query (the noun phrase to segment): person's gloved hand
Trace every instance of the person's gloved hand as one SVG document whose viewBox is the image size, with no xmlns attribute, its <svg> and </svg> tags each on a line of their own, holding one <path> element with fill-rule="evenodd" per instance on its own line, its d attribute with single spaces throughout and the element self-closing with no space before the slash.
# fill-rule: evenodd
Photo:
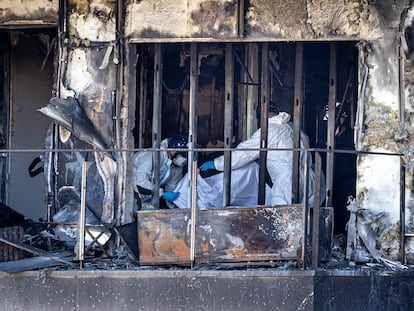
<svg viewBox="0 0 414 311">
<path fill-rule="evenodd" d="M 205 171 L 209 169 L 215 169 L 214 162 L 215 161 L 208 161 L 206 162 L 200 166 L 200 170 L 203 171 Z"/>
<path fill-rule="evenodd" d="M 168 192 L 164 192 L 164 199 L 167 201 L 173 201 L 178 198 L 180 193 L 178 192 L 166 191 Z"/>
</svg>

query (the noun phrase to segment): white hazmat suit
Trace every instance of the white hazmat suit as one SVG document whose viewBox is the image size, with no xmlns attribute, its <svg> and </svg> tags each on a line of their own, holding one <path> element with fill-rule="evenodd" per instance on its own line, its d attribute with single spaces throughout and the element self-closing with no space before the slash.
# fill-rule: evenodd
<svg viewBox="0 0 414 311">
<path fill-rule="evenodd" d="M 256 162 L 252 162 L 247 165 L 233 171 L 231 175 L 231 206 L 244 207 L 248 207 L 257 206 L 258 199 L 259 167 Z M 223 208 L 223 173 L 204 178 L 197 174 L 197 208 Z M 178 208 L 189 208 L 187 198 L 188 196 L 186 192 L 188 188 L 188 175 L 187 173 L 179 183 L 174 191 L 175 191 L 185 194 L 179 196 L 174 202 Z M 266 205 L 271 205 L 271 188 L 266 184 L 266 197 L 265 201 Z"/>
<path fill-rule="evenodd" d="M 154 166 L 153 156 L 157 153 L 150 151 L 142 151 L 144 152 L 139 152 L 134 155 L 134 179 L 135 185 L 141 187 L 149 192 L 153 193 L 154 189 L 154 175 L 153 164 Z M 174 190 L 183 176 L 183 167 L 174 165 L 172 161 L 168 156 L 167 151 L 160 151 L 160 188 L 164 190 L 160 192 L 160 196 L 165 192 Z M 141 202 L 151 202 L 152 194 L 140 193 Z M 160 144 L 160 148 L 163 149 L 168 148 L 168 139 L 164 139 Z M 134 191 L 138 192 L 138 188 Z"/>
<path fill-rule="evenodd" d="M 273 184 L 272 189 L 272 205 L 288 205 L 292 203 L 292 167 L 293 151 L 281 150 L 283 151 L 268 151 L 267 156 L 267 168 Z M 268 148 L 293 148 L 293 129 L 290 120 L 290 115 L 285 112 L 280 112 L 279 114 L 268 119 Z M 249 139 L 240 143 L 237 147 L 245 149 L 255 148 L 257 150 L 247 151 L 233 151 L 231 157 L 231 166 L 233 170 L 244 166 L 250 162 L 254 161 L 260 157 L 260 137 L 261 131 L 259 128 Z M 308 204 L 313 207 L 314 193 L 314 184 L 315 176 L 311 166 L 311 158 L 309 155 L 308 160 L 309 175 L 308 192 Z M 302 152 L 300 162 L 300 202 L 303 198 L 303 187 L 304 175 L 305 153 Z M 214 165 L 217 170 L 224 171 L 224 155 L 214 159 Z M 301 148 L 309 148 L 309 141 L 307 136 L 302 131 L 300 142 Z"/>
</svg>

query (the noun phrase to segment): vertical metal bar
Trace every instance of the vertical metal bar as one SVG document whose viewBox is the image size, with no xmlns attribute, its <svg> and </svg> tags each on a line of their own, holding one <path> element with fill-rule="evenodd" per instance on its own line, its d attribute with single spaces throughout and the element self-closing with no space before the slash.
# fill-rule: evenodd
<svg viewBox="0 0 414 311">
<path fill-rule="evenodd" d="M 326 161 L 327 168 L 326 169 L 326 182 L 327 196 L 326 200 L 328 206 L 332 206 L 333 186 L 334 155 L 332 151 L 335 147 L 335 117 L 336 95 L 336 76 L 337 72 L 336 67 L 336 43 L 330 43 L 330 56 L 329 79 L 329 95 L 328 112 L 327 143 L 327 147 L 328 151 Z"/>
<path fill-rule="evenodd" d="M 82 164 L 82 168 L 81 191 L 81 201 L 78 232 L 79 240 L 77 241 L 78 247 L 78 251 L 77 258 L 80 262 L 80 268 L 82 268 L 84 258 L 85 244 L 85 226 L 86 204 L 86 180 L 87 166 L 87 162 L 83 160 Z"/>
<path fill-rule="evenodd" d="M 248 115 L 247 108 L 247 85 L 243 83 L 243 84 L 238 87 L 239 100 L 238 101 L 238 119 L 239 123 L 237 135 L 238 139 L 245 140 L 247 139 L 246 131 L 247 113 Z M 244 57 L 243 58 L 244 66 L 247 70 L 247 44 L 243 44 Z M 244 82 L 244 81 L 248 81 L 248 74 L 245 70 L 241 70 L 240 75 L 240 80 Z"/>
<path fill-rule="evenodd" d="M 261 125 L 260 148 L 260 161 L 259 178 L 258 201 L 258 205 L 265 205 L 265 187 L 266 167 L 267 155 L 268 133 L 268 117 L 269 95 L 269 88 L 270 90 L 269 81 L 270 81 L 269 76 L 270 71 L 269 70 L 268 43 L 266 42 L 262 44 L 262 49 L 261 72 L 262 72 L 261 79 L 262 83 L 261 88 Z"/>
<path fill-rule="evenodd" d="M 153 106 L 152 131 L 152 149 L 160 149 L 161 133 L 161 124 L 162 102 L 162 47 L 160 43 L 156 43 L 154 47 L 155 52 L 154 59 L 154 83 Z M 159 200 L 160 178 L 160 151 L 153 151 L 153 180 L 154 188 L 152 200 L 152 204 L 155 208 L 159 208 Z"/>
<path fill-rule="evenodd" d="M 303 43 L 299 41 L 296 45 L 295 74 L 294 97 L 294 118 L 293 120 L 294 124 L 293 147 L 299 150 L 300 146 L 300 135 L 302 119 L 303 103 Z M 292 203 L 299 203 L 299 167 L 300 151 L 293 151 L 292 180 Z"/>
<path fill-rule="evenodd" d="M 226 43 L 225 50 L 225 96 L 224 119 L 224 148 L 228 149 L 232 147 L 233 128 L 233 99 L 234 71 L 234 67 L 232 47 L 232 43 Z M 223 192 L 223 206 L 229 206 L 231 202 L 231 186 L 231 151 L 224 151 L 224 169 Z"/>
<path fill-rule="evenodd" d="M 319 265 L 320 261 L 319 245 L 320 243 L 320 186 L 321 168 L 322 170 L 321 156 L 317 151 L 315 154 L 315 187 L 313 213 L 313 217 L 312 240 L 312 269 L 317 269 Z"/>
<path fill-rule="evenodd" d="M 399 259 L 402 264 L 405 264 L 405 234 L 406 236 L 405 229 L 405 186 L 406 188 L 405 179 L 405 166 L 404 161 L 402 157 L 400 157 L 400 240 Z"/>
<path fill-rule="evenodd" d="M 191 267 L 193 268 L 196 264 L 196 237 L 197 215 L 198 217 L 197 208 L 197 160 L 193 160 L 192 166 L 190 188 L 191 194 L 192 195 L 188 197 L 191 198 L 191 224 L 190 255 Z"/>
<path fill-rule="evenodd" d="M 250 137 L 257 128 L 257 121 L 255 111 L 259 101 L 258 98 L 258 86 L 249 84 L 247 88 L 247 109 L 246 132 L 246 138 Z M 255 82 L 259 81 L 259 48 L 257 43 L 248 43 L 247 46 L 247 62 L 248 70 L 252 77 Z"/>
<path fill-rule="evenodd" d="M 147 58 L 144 55 L 144 50 L 141 46 L 140 53 L 140 60 L 139 65 L 140 63 L 139 74 L 139 108 L 138 131 L 139 135 L 138 140 L 139 138 L 138 147 L 140 148 L 144 148 L 144 139 L 145 123 L 147 118 L 146 101 L 147 96 L 146 95 L 146 82 L 147 82 L 146 78 L 145 69 L 147 64 L 146 63 Z"/>
<path fill-rule="evenodd" d="M 304 198 L 302 203 L 303 209 L 303 237 L 302 242 L 303 240 L 302 248 L 303 252 L 302 255 L 303 265 L 303 269 L 307 269 L 307 256 L 308 238 L 309 234 L 308 230 L 310 221 L 309 220 L 309 209 L 307 197 L 308 197 L 308 177 L 309 171 L 308 162 L 309 164 L 308 158 L 309 154 L 307 150 L 305 150 L 305 160 L 306 158 L 304 165 Z"/>
<path fill-rule="evenodd" d="M 190 60 L 190 91 L 189 114 L 189 142 L 188 165 L 189 178 L 188 199 L 188 203 L 191 208 L 191 226 L 190 249 L 190 259 L 192 268 L 195 264 L 196 235 L 197 217 L 197 155 L 194 151 L 197 145 L 197 122 L 198 78 L 198 47 L 197 43 L 191 43 Z"/>
</svg>

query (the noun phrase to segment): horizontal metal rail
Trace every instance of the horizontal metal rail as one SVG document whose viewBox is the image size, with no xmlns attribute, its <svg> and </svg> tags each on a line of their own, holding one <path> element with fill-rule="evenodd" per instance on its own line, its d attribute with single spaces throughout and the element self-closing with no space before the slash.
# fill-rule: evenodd
<svg viewBox="0 0 414 311">
<path fill-rule="evenodd" d="M 57 153 L 68 152 L 142 152 L 146 151 L 150 152 L 155 151 L 172 151 L 187 152 L 191 151 L 198 152 L 209 152 L 232 151 L 254 151 L 258 150 L 275 151 L 302 151 L 307 150 L 308 152 L 331 153 L 362 155 L 372 155 L 403 156 L 405 154 L 399 153 L 368 151 L 360 151 L 341 149 L 334 149 L 310 148 L 307 149 L 303 148 L 263 148 L 257 147 L 259 148 L 195 148 L 191 149 L 185 148 L 131 148 L 95 149 L 89 148 L 81 149 L 83 148 L 65 149 L 0 149 L 0 156 L 9 153 L 44 153 L 53 152 Z"/>
</svg>

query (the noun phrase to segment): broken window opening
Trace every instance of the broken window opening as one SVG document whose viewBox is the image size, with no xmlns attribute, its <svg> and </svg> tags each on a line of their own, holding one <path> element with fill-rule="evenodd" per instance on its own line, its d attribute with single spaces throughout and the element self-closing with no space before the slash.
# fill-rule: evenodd
<svg viewBox="0 0 414 311">
<path fill-rule="evenodd" d="M 196 123 L 198 167 L 225 153 L 225 104 L 231 95 L 233 115 L 231 126 L 233 135 L 229 147 L 234 148 L 252 134 L 258 127 L 251 122 L 256 119 L 256 108 L 263 102 L 263 95 L 268 96 L 266 100 L 276 103 L 281 111 L 287 112 L 293 121 L 295 106 L 294 94 L 295 86 L 295 53 L 298 43 L 273 42 L 268 44 L 268 61 L 266 65 L 269 73 L 269 91 L 263 91 L 262 84 L 263 66 L 262 43 L 231 43 L 232 58 L 232 67 L 226 66 L 226 43 L 199 43 L 197 59 L 198 76 L 196 109 L 198 113 Z M 347 221 L 346 212 L 347 197 L 355 195 L 355 155 L 335 153 L 334 160 L 327 168 L 326 156 L 327 140 L 328 134 L 335 137 L 334 149 L 354 150 L 352 135 L 356 109 L 357 53 L 354 42 L 338 42 L 334 43 L 306 42 L 303 46 L 302 104 L 299 125 L 309 138 L 310 148 L 316 148 L 322 156 L 322 169 L 324 176 L 328 171 L 333 177 L 333 185 L 329 192 L 333 199 L 332 204 L 334 209 L 336 233 L 344 233 L 342 226 Z M 161 139 L 169 138 L 180 133 L 188 133 L 191 90 L 190 77 L 190 44 L 184 43 L 163 43 L 162 82 Z M 156 90 L 153 70 L 154 44 L 137 44 L 138 55 L 136 125 L 134 131 L 135 148 L 151 148 L 152 111 L 153 107 L 152 94 Z M 333 84 L 329 77 L 330 63 L 335 64 L 335 74 L 336 82 L 333 86 L 336 90 L 332 126 L 328 129 L 327 110 L 329 99 L 329 88 Z M 329 51 L 332 44 L 336 49 L 335 62 L 330 61 L 332 57 Z M 213 174 L 211 170 L 201 170 L 200 174 L 203 179 Z M 231 94 L 225 82 L 229 77 L 233 78 Z M 214 208 L 226 206 L 222 204 L 223 200 L 216 200 Z M 329 208 L 324 200 L 325 194 L 322 190 L 321 199 L 325 207 Z M 160 208 L 169 208 L 166 204 L 160 202 Z M 234 75 L 229 76 L 228 70 L 234 70 Z M 146 215 L 150 215 L 151 211 L 141 211 Z M 184 177 L 188 167 L 183 168 Z M 257 206 L 257 202 L 246 206 Z M 221 179 L 226 179 L 226 172 Z M 235 175 L 232 169 L 231 178 Z M 219 189 L 223 194 L 225 189 Z"/>
</svg>

